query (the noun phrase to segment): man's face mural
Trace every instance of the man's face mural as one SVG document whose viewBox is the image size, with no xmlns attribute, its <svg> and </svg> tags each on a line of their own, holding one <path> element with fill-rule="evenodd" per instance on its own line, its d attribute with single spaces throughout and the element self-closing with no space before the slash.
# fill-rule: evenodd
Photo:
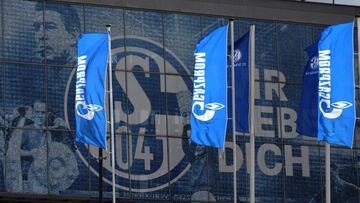
<svg viewBox="0 0 360 203">
<path fill-rule="evenodd" d="M 69 64 L 72 62 L 72 58 L 76 54 L 74 53 L 75 49 L 74 47 L 76 44 L 76 37 L 79 33 L 70 33 L 65 24 L 62 14 L 54 10 L 47 10 L 43 13 L 41 10 L 37 10 L 34 24 L 35 32 L 35 36 L 36 46 L 34 50 L 34 54 L 38 57 L 44 60 L 45 58 L 45 52 L 48 63 L 57 62 L 65 62 Z M 72 44 L 69 46 L 68 41 Z"/>
<path fill-rule="evenodd" d="M 41 102 L 35 102 L 33 108 L 33 116 L 34 124 L 38 127 L 43 127 L 45 124 L 45 114 L 46 110 L 45 103 Z"/>
</svg>

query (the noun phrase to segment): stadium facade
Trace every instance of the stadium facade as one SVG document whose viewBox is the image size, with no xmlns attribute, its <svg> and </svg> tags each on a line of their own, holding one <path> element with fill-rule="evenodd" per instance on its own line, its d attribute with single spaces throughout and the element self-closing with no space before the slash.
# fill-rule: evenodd
<svg viewBox="0 0 360 203">
<path fill-rule="evenodd" d="M 192 89 L 192 68 L 194 64 L 193 51 L 197 41 L 215 28 L 227 23 L 230 18 L 235 18 L 235 39 L 246 33 L 252 24 L 256 24 L 256 89 L 255 93 L 256 173 L 256 202 L 324 202 L 325 170 L 325 146 L 314 139 L 296 134 L 297 110 L 301 94 L 303 69 L 307 59 L 304 49 L 318 39 L 319 34 L 327 25 L 352 21 L 360 11 L 358 1 L 344 0 L 310 2 L 306 1 L 248 0 L 239 1 L 231 0 L 172 0 L 130 0 L 126 1 L 106 0 L 35 1 L 15 0 L 0 0 L 0 7 L 0 159 L 0 194 L 12 194 L 20 197 L 24 194 L 93 197 L 98 196 L 98 149 L 74 142 L 75 117 L 74 111 L 76 56 L 76 40 L 80 33 L 105 32 L 105 24 L 112 24 L 112 53 L 116 143 L 116 194 L 119 199 L 143 202 L 157 202 L 161 201 L 182 202 L 200 201 L 209 202 L 232 202 L 232 155 L 231 136 L 227 136 L 225 150 L 203 147 L 189 142 L 189 113 Z M 332 202 L 360 202 L 360 149 L 359 124 L 357 120 L 353 149 L 332 146 L 331 159 Z M 249 136 L 238 133 L 237 138 L 237 185 L 239 202 L 249 201 L 248 148 Z M 111 162 L 107 158 L 104 162 L 104 196 L 111 197 Z M 359 117 L 359 71 L 356 63 L 356 106 Z"/>
</svg>

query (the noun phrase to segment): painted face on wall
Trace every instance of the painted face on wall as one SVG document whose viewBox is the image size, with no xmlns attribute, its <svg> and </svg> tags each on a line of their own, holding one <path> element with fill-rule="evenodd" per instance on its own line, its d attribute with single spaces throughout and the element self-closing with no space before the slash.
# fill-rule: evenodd
<svg viewBox="0 0 360 203">
<path fill-rule="evenodd" d="M 61 63 L 71 63 L 75 53 L 75 49 L 76 39 L 77 33 L 69 33 L 64 24 L 63 19 L 60 13 L 53 10 L 45 10 L 45 22 L 43 22 L 44 17 L 42 11 L 36 11 L 35 21 L 33 25 L 35 29 L 35 36 L 36 46 L 34 50 L 34 54 L 40 58 L 45 59 L 45 52 L 48 63 L 54 63 L 52 62 Z M 68 45 L 70 41 L 70 46 Z"/>
<path fill-rule="evenodd" d="M 37 127 L 43 127 L 45 124 L 45 114 L 46 110 L 45 103 L 41 102 L 35 102 L 33 108 L 33 117 L 34 125 Z"/>
</svg>

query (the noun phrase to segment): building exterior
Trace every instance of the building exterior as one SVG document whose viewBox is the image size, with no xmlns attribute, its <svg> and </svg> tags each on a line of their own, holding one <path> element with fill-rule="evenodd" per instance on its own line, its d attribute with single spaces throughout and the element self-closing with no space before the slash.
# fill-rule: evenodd
<svg viewBox="0 0 360 203">
<path fill-rule="evenodd" d="M 229 0 L 181 0 L 165 1 L 133 0 L 129 1 L 102 0 L 36 1 L 14 0 L 0 0 L 0 7 L 0 154 L 0 192 L 17 195 L 28 194 L 91 197 L 98 196 L 98 149 L 74 142 L 75 128 L 74 108 L 76 57 L 76 40 L 79 34 L 91 32 L 105 32 L 105 24 L 112 24 L 112 53 L 116 143 L 116 194 L 119 199 L 143 202 L 189 202 L 193 201 L 216 202 L 232 202 L 232 159 L 231 136 L 227 136 L 228 143 L 224 151 L 195 145 L 189 141 L 189 111 L 191 102 L 193 53 L 197 40 L 219 26 L 227 23 L 229 18 L 235 18 L 235 39 L 248 32 L 249 25 L 256 24 L 256 90 L 255 94 L 256 168 L 256 202 L 323 202 L 325 181 L 325 146 L 314 139 L 296 134 L 297 109 L 301 94 L 303 69 L 307 59 L 304 49 L 316 41 L 321 31 L 327 25 L 351 21 L 360 13 L 359 2 L 350 0 L 312 1 L 245 0 L 241 1 Z M 360 148 L 359 125 L 357 121 L 353 149 L 332 146 L 331 157 L 332 202 L 360 202 Z M 239 202 L 249 201 L 248 147 L 249 137 L 239 133 L 236 140 L 238 153 L 237 185 Z M 110 158 L 104 161 L 104 196 L 111 197 L 111 173 Z M 359 91 L 358 64 L 355 68 L 357 95 Z M 359 109 L 358 95 L 355 106 Z"/>
</svg>

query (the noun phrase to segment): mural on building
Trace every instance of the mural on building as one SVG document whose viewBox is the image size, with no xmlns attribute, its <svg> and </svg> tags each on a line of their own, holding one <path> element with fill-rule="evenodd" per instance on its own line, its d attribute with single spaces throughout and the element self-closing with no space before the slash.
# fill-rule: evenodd
<svg viewBox="0 0 360 203">
<path fill-rule="evenodd" d="M 198 39 L 227 21 L 223 18 L 99 7 L 79 4 L 75 5 L 16 0 L 4 0 L 0 5 L 4 13 L 1 26 L 0 103 L 0 156 L 1 160 L 0 191 L 20 193 L 47 193 L 97 196 L 98 186 L 98 149 L 74 142 L 75 118 L 74 114 L 76 43 L 77 36 L 84 32 L 105 32 L 105 24 L 112 24 L 113 87 L 114 93 L 116 144 L 116 181 L 117 195 L 121 198 L 153 200 L 157 199 L 185 201 L 197 200 L 222 201 L 232 201 L 232 136 L 227 136 L 225 150 L 220 150 L 196 145 L 188 139 L 190 130 L 189 120 L 192 86 L 193 50 Z M 256 197 L 258 202 L 322 202 L 324 198 L 325 172 L 325 146 L 312 139 L 296 134 L 297 107 L 300 99 L 303 67 L 307 60 L 304 48 L 311 44 L 321 30 L 321 26 L 269 21 L 238 19 L 236 23 L 236 38 L 246 33 L 251 24 L 256 24 L 256 85 L 255 100 L 256 166 Z M 353 150 L 332 147 L 332 202 L 358 202 L 360 189 L 358 170 L 360 166 L 358 135 L 357 129 Z M 248 162 L 249 135 L 237 134 L 237 172 L 239 201 L 247 202 L 249 185 Z M 104 161 L 105 196 L 111 196 L 111 172 L 110 159 Z"/>
</svg>

